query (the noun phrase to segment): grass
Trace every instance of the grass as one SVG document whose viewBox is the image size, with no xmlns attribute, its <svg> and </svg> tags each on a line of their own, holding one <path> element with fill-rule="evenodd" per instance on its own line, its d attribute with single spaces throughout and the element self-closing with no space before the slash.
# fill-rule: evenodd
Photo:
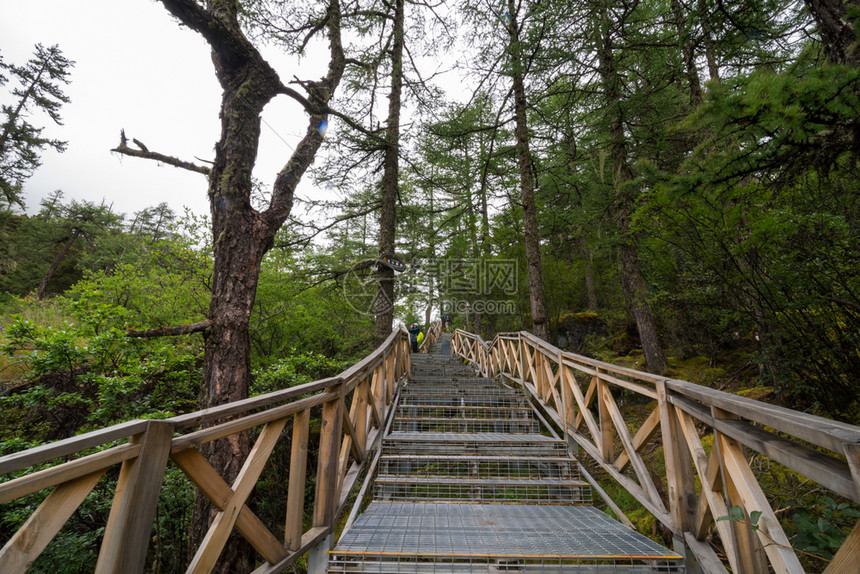
<svg viewBox="0 0 860 574">
<path fill-rule="evenodd" d="M 23 299 L 18 297 L 0 302 L 0 346 L 7 344 L 6 333 L 6 327 L 19 316 L 24 319 L 35 323 L 41 327 L 61 328 L 65 323 L 74 321 L 64 304 L 63 300 L 55 298 L 41 301 L 29 298 Z M 24 365 L 18 360 L 0 352 L 0 385 L 18 380 L 27 375 L 28 371 Z"/>
</svg>

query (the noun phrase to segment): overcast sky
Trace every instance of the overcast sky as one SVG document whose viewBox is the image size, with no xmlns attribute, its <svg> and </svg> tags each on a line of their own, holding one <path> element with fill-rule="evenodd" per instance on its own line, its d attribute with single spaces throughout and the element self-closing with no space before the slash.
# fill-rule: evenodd
<svg viewBox="0 0 860 574">
<path fill-rule="evenodd" d="M 72 83 L 64 89 L 72 102 L 62 108 L 63 126 L 49 125 L 45 134 L 68 141 L 68 150 L 60 155 L 52 150 L 43 153 L 43 165 L 27 183 L 24 192 L 28 212 L 38 211 L 40 200 L 55 189 L 62 189 L 66 198 L 111 203 L 115 212 L 131 214 L 164 201 L 180 214 L 185 206 L 200 214 L 208 214 L 205 176 L 149 161 L 109 153 L 118 143 L 122 127 L 130 138 L 138 138 L 151 150 L 193 161 L 195 157 L 211 159 L 220 128 L 218 117 L 221 90 L 215 78 L 207 45 L 195 32 L 181 27 L 155 0 L 0 0 L 0 54 L 7 63 L 22 64 L 31 57 L 35 43 L 58 44 L 67 58 L 76 62 L 71 74 Z M 298 105 L 283 96 L 266 107 L 256 177 L 269 186 L 306 128 L 306 116 Z M 273 52 L 266 54 L 285 82 L 294 76 L 313 78 L 324 76 L 326 64 L 307 57 L 301 64 Z M 306 180 L 299 192 L 305 195 L 318 194 Z M 47 117 L 33 116 L 35 125 L 51 124 Z"/>
</svg>

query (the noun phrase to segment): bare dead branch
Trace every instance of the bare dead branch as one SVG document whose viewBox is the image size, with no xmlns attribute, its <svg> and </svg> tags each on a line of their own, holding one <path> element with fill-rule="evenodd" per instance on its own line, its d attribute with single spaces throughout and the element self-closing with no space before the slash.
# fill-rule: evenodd
<svg viewBox="0 0 860 574">
<path fill-rule="evenodd" d="M 115 148 L 110 151 L 132 157 L 149 159 L 198 173 L 209 176 L 210 168 L 186 161 L 170 156 L 156 152 L 149 151 L 147 147 L 140 141 L 133 138 L 132 140 L 139 149 L 130 148 L 127 144 L 127 139 L 124 130 L 122 130 L 120 144 Z"/>
</svg>

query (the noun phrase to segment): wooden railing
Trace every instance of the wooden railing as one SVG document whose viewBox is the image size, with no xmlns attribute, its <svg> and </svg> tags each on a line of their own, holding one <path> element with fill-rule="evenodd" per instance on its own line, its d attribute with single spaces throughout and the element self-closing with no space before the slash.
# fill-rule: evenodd
<svg viewBox="0 0 860 574">
<path fill-rule="evenodd" d="M 718 531 L 726 559 L 733 573 L 767 573 L 770 566 L 775 573 L 801 573 L 803 568 L 749 464 L 747 452 L 755 452 L 789 468 L 837 494 L 860 503 L 860 428 L 686 382 L 648 374 L 565 352 L 526 332 L 500 334 L 488 344 L 477 335 L 457 330 L 453 340 L 453 351 L 477 365 L 485 376 L 502 375 L 525 388 L 563 431 L 673 533 L 677 548 L 688 555 L 688 571 L 715 573 L 728 571 L 706 539 L 710 529 Z M 825 570 L 826 574 L 860 572 L 860 526 L 858 522 Z M 634 430 L 623 416 L 615 398 L 623 391 L 649 398 L 655 404 L 649 416 Z M 643 461 L 642 450 L 654 438 L 661 444 L 665 460 L 664 490 L 660 488 Z M 724 520 L 736 506 L 744 510 L 743 519 Z M 700 437 L 710 433 L 714 441 L 707 446 Z"/>
<path fill-rule="evenodd" d="M 23 572 L 33 563 L 107 471 L 115 465 L 121 465 L 95 573 L 129 574 L 143 571 L 165 468 L 171 459 L 219 511 L 187 570 L 196 573 L 210 572 L 231 533 L 236 531 L 249 541 L 263 559 L 255 574 L 281 571 L 313 547 L 318 547 L 326 540 L 371 449 L 382 430 L 399 382 L 410 371 L 410 347 L 407 332 L 398 329 L 368 357 L 335 377 L 164 420 L 136 420 L 0 458 L 0 477 L 57 459 L 70 459 L 54 466 L 0 483 L 0 504 L 49 488 L 54 489 L 0 551 L 0 573 Z M 288 422 L 292 422 L 290 467 L 283 541 L 278 539 L 248 506 L 249 496 Z M 203 444 L 258 428 L 258 437 L 236 480 L 230 486 L 213 468 L 198 449 Z M 319 451 L 311 528 L 303 529 L 307 455 L 309 448 Z M 321 406 L 322 418 L 318 445 L 309 445 L 310 409 Z M 93 448 L 103 450 L 84 456 L 78 454 Z"/>
</svg>

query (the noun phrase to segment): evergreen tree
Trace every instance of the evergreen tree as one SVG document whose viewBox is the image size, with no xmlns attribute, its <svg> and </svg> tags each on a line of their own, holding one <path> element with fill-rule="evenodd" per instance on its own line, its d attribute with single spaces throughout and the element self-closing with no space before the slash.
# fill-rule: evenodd
<svg viewBox="0 0 860 574">
<path fill-rule="evenodd" d="M 7 64 L 0 59 L 0 86 L 6 85 L 8 79 L 2 72 L 7 71 L 19 84 L 11 92 L 16 101 L 2 107 L 3 122 L 0 126 L 0 201 L 9 207 L 16 205 L 23 207 L 22 186 L 41 164 L 40 155 L 47 147 L 61 152 L 65 150 L 66 142 L 42 136 L 43 127 L 37 127 L 29 121 L 30 115 L 38 111 L 45 113 L 56 125 L 63 125 L 59 109 L 70 100 L 62 91 L 62 85 L 70 82 L 69 75 L 74 63 L 64 57 L 58 46 L 45 47 L 37 43 L 33 58 L 22 66 Z"/>
</svg>

